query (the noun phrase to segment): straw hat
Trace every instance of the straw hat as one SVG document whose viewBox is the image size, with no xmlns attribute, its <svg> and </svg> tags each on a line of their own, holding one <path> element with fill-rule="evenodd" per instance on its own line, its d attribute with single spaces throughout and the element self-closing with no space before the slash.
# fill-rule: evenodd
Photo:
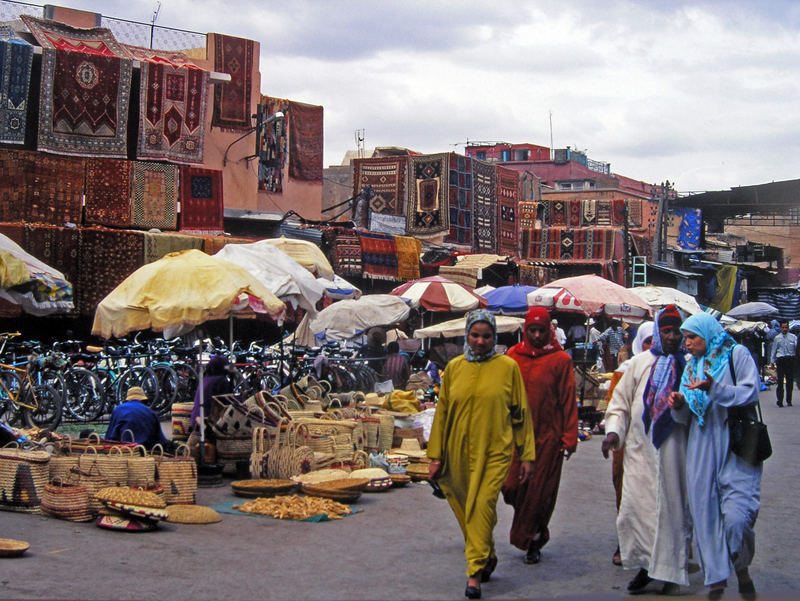
<svg viewBox="0 0 800 601">
<path fill-rule="evenodd" d="M 138 386 L 135 386 L 128 389 L 126 396 L 126 401 L 133 400 L 147 400 L 148 397 L 142 388 Z"/>
<path fill-rule="evenodd" d="M 390 450 L 394 454 L 405 455 L 412 458 L 422 458 L 427 456 L 426 452 L 422 450 L 418 439 L 414 438 L 403 438 L 400 447 Z"/>
</svg>

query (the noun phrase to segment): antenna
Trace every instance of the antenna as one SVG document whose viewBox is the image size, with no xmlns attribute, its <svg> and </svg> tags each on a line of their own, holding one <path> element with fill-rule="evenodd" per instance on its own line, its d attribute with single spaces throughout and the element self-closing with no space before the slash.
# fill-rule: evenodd
<svg viewBox="0 0 800 601">
<path fill-rule="evenodd" d="M 157 19 L 161 9 L 162 4 L 161 0 L 157 0 L 156 7 L 153 13 L 151 20 L 150 50 L 153 48 L 154 37 L 155 23 Z"/>
<path fill-rule="evenodd" d="M 358 158 L 364 158 L 365 142 L 365 128 L 355 130 L 354 134 L 356 146 L 357 148 Z"/>
</svg>

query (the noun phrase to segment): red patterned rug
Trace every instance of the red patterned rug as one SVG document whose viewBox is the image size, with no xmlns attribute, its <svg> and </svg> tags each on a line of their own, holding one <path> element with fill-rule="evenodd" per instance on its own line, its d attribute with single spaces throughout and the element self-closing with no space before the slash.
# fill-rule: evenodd
<svg viewBox="0 0 800 601">
<path fill-rule="evenodd" d="M 258 108 L 257 146 L 256 150 L 259 160 L 259 189 L 271 192 L 282 192 L 283 171 L 285 167 L 288 153 L 287 151 L 286 120 L 276 120 L 265 126 L 261 125 L 263 121 L 273 114 L 280 112 L 287 116 L 289 107 L 289 100 L 262 96 Z"/>
<path fill-rule="evenodd" d="M 476 252 L 494 254 L 497 249 L 496 235 L 497 213 L 496 180 L 496 169 L 494 165 L 473 159 L 472 164 L 473 204 L 474 208 L 473 219 L 473 245 Z"/>
<path fill-rule="evenodd" d="M 132 61 L 123 46 L 117 42 L 110 30 L 103 28 L 79 29 L 52 21 L 22 15 L 23 20 L 35 38 L 43 48 L 39 118 L 38 150 L 80 156 L 126 158 L 128 114 L 131 87 Z"/>
<path fill-rule="evenodd" d="M 154 162 L 134 161 L 132 176 L 132 196 L 131 221 L 132 225 L 142 228 L 157 228 L 163 230 L 175 230 L 177 226 L 178 172 L 178 166 Z"/>
<path fill-rule="evenodd" d="M 583 204 L 582 200 L 573 199 L 568 201 L 567 200 L 569 213 L 568 220 L 568 225 L 573 228 L 579 228 L 582 224 L 582 214 Z"/>
<path fill-rule="evenodd" d="M 536 225 L 538 207 L 540 203 L 532 201 L 522 201 L 518 204 L 519 220 L 519 224 L 520 232 L 527 228 L 534 228 Z"/>
<path fill-rule="evenodd" d="M 81 230 L 74 228 L 68 228 L 44 225 L 27 224 L 24 229 L 24 242 L 20 245 L 32 255 L 63 273 L 66 279 L 75 286 L 79 277 L 80 265 Z"/>
<path fill-rule="evenodd" d="M 76 307 L 82 315 L 93 315 L 99 302 L 127 277 L 144 264 L 144 237 L 143 232 L 113 230 L 94 228 L 84 228 L 81 234 L 78 283 L 75 287 Z"/>
<path fill-rule="evenodd" d="M 196 168 L 197 167 L 180 167 L 180 198 L 181 202 L 180 225 L 180 230 L 210 233 L 223 232 L 223 206 L 222 175 L 221 171 Z"/>
<path fill-rule="evenodd" d="M 85 222 L 119 227 L 126 227 L 131 225 L 131 177 L 132 161 L 116 159 L 99 159 L 95 158 L 86 160 L 86 191 L 84 215 Z"/>
<path fill-rule="evenodd" d="M 338 227 L 323 228 L 323 240 L 328 258 L 337 274 L 344 276 L 362 276 L 362 252 L 359 237 L 355 230 Z"/>
<path fill-rule="evenodd" d="M 183 53 L 153 50 L 137 46 L 125 46 L 130 54 L 141 63 L 140 106 L 137 157 L 144 159 L 161 159 L 178 163 L 194 164 L 203 162 L 204 134 L 207 99 L 209 88 L 209 73 L 193 64 Z"/>
<path fill-rule="evenodd" d="M 24 226 L 21 222 L 11 223 L 3 222 L 5 223 L 0 223 L 0 234 L 2 234 L 9 238 L 20 246 L 25 248 L 24 237 Z"/>
<path fill-rule="evenodd" d="M 221 128 L 238 130 L 252 127 L 252 119 L 250 106 L 254 59 L 254 41 L 220 34 L 215 34 L 214 61 L 214 71 L 231 74 L 231 81 L 223 84 L 215 84 L 214 89 L 214 98 L 211 124 Z"/>
<path fill-rule="evenodd" d="M 367 232 L 358 232 L 361 248 L 363 268 L 363 277 L 388 280 L 397 280 L 398 274 L 398 262 L 396 242 L 393 235 Z"/>
<path fill-rule="evenodd" d="M 35 157 L 37 153 L 23 151 L 0 149 L 0 222 L 22 222 L 24 214 L 25 203 L 25 184 L 27 165 Z"/>
<path fill-rule="evenodd" d="M 61 225 L 70 222 L 77 225 L 81 223 L 85 176 L 85 159 L 39 153 L 34 160 L 26 164 L 26 179 L 25 190 L 26 202 L 24 219 L 28 222 Z"/>
<path fill-rule="evenodd" d="M 497 166 L 498 231 L 497 236 L 498 248 L 497 253 L 506 256 L 518 256 L 517 223 L 517 206 L 521 197 L 519 173 L 515 170 Z"/>
<path fill-rule="evenodd" d="M 441 154 L 410 156 L 409 160 L 407 218 L 407 233 L 427 235 L 449 230 L 448 191 L 449 174 L 448 165 L 449 154 L 445 153 Z"/>
<path fill-rule="evenodd" d="M 289 177 L 296 180 L 322 183 L 323 161 L 323 107 L 294 102 L 290 102 L 289 113 Z"/>
<path fill-rule="evenodd" d="M 473 214 L 472 191 L 472 170 L 471 159 L 451 152 L 449 158 L 449 180 L 448 191 L 449 231 L 444 241 L 453 243 L 472 246 L 472 224 Z"/>
<path fill-rule="evenodd" d="M 353 167 L 354 173 L 353 180 L 354 184 L 353 197 L 357 196 L 365 186 L 370 186 L 375 194 L 370 203 L 370 208 L 373 213 L 388 214 L 398 216 L 404 215 L 404 205 L 403 201 L 405 196 L 407 157 L 381 157 L 353 160 Z"/>
</svg>

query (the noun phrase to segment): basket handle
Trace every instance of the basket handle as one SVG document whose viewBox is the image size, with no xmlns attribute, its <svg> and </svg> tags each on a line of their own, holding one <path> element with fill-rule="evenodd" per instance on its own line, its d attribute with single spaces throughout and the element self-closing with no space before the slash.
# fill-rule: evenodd
<svg viewBox="0 0 800 601">
<path fill-rule="evenodd" d="M 87 440 L 91 443 L 94 439 L 96 445 L 101 443 L 101 439 L 100 435 L 96 432 L 92 432 L 87 436 Z"/>
<path fill-rule="evenodd" d="M 132 440 L 128 441 L 134 443 L 136 442 L 134 434 L 132 430 L 128 428 L 127 428 L 123 430 L 121 437 L 121 442 L 127 442 L 125 439 L 126 433 L 130 434 L 130 439 Z"/>
<path fill-rule="evenodd" d="M 164 458 L 164 450 L 163 446 L 159 443 L 157 443 L 152 447 L 151 451 L 151 455 L 155 457 L 157 456 L 156 454 L 156 450 L 158 450 L 159 451 L 158 456 L 161 460 L 162 459 Z"/>
<path fill-rule="evenodd" d="M 85 449 L 84 454 L 88 454 L 91 450 L 95 456 L 95 458 L 98 454 L 97 449 L 96 447 L 92 445 L 87 445 L 86 450 Z"/>
<path fill-rule="evenodd" d="M 183 456 L 184 457 L 190 457 L 190 450 L 187 444 L 181 443 L 176 446 L 175 451 L 175 457 Z"/>
<path fill-rule="evenodd" d="M 140 455 L 145 458 L 148 457 L 148 452 L 147 448 L 140 444 L 135 447 L 132 448 L 128 447 L 130 451 L 131 455 L 135 455 L 137 452 L 142 454 Z"/>
</svg>

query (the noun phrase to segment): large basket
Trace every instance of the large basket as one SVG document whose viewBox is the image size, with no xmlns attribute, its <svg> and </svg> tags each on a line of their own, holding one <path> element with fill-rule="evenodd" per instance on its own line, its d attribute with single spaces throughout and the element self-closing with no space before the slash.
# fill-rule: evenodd
<svg viewBox="0 0 800 601">
<path fill-rule="evenodd" d="M 34 513 L 40 512 L 42 494 L 49 478 L 49 468 L 50 454 L 44 451 L 33 451 L 10 448 L 0 449 L 0 509 L 10 511 Z"/>
<path fill-rule="evenodd" d="M 88 494 L 88 506 L 89 510 L 93 515 L 97 515 L 104 505 L 98 500 L 94 498 L 95 493 L 109 485 L 106 480 L 100 473 L 97 465 L 93 462 L 87 471 L 83 471 L 78 467 L 72 469 L 73 480 L 86 489 Z"/>
<path fill-rule="evenodd" d="M 81 472 L 88 472 L 92 465 L 96 465 L 99 472 L 106 480 L 108 486 L 122 486 L 127 485 L 128 477 L 128 458 L 124 455 L 121 447 L 117 446 L 108 449 L 108 454 L 99 454 L 96 447 L 89 447 L 79 459 L 78 467 Z"/>
<path fill-rule="evenodd" d="M 152 456 L 148 456 L 147 449 L 141 445 L 135 449 L 142 454 L 138 455 L 132 450 L 128 459 L 128 470 L 127 485 L 133 487 L 147 487 L 155 483 L 155 460 Z"/>
<path fill-rule="evenodd" d="M 179 403 L 173 403 L 171 409 L 172 431 L 172 440 L 176 442 L 186 442 L 189 436 L 189 432 L 191 428 L 191 414 L 194 404 L 190 402 L 188 403 L 181 402 Z"/>
<path fill-rule="evenodd" d="M 163 456 L 163 449 L 160 449 L 161 454 L 155 454 L 157 445 L 154 449 L 154 455 L 156 463 L 156 481 L 163 486 L 165 499 L 168 504 L 194 504 L 197 490 L 197 469 L 194 459 L 185 454 L 189 449 L 182 445 L 184 454 L 173 457 Z"/>
<path fill-rule="evenodd" d="M 73 468 L 78 468 L 79 456 L 70 454 L 59 454 L 51 457 L 49 464 L 49 481 L 55 481 L 56 479 L 60 479 L 66 481 L 69 477 Z"/>
<path fill-rule="evenodd" d="M 87 488 L 83 485 L 67 482 L 58 478 L 45 486 L 42 498 L 42 512 L 57 518 L 77 522 L 82 522 L 91 520 L 93 516 L 89 504 L 89 494 Z"/>
</svg>

